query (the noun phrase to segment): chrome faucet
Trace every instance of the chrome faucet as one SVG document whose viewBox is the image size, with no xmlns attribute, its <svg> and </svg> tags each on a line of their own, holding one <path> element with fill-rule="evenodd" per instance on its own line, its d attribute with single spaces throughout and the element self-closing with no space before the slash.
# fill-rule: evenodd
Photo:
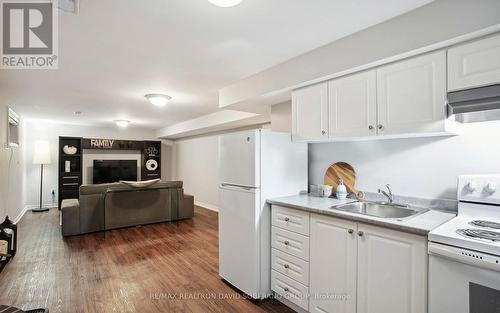
<svg viewBox="0 0 500 313">
<path fill-rule="evenodd" d="M 387 187 L 388 192 L 384 191 L 385 190 L 378 189 L 378 193 L 380 193 L 384 195 L 388 199 L 389 203 L 393 203 L 394 197 L 391 188 L 389 184 L 386 184 L 386 189 Z"/>
</svg>

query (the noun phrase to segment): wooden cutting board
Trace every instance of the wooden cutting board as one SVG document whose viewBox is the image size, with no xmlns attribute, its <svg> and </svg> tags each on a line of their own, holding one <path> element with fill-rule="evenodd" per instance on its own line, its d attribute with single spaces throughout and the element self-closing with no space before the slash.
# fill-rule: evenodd
<svg viewBox="0 0 500 313">
<path fill-rule="evenodd" d="M 355 193 L 359 192 L 355 189 L 355 184 L 356 174 L 352 166 L 345 162 L 338 162 L 333 164 L 329 167 L 325 173 L 324 180 L 324 185 L 329 185 L 333 186 L 332 193 L 334 196 L 340 179 L 343 179 L 344 184 L 346 187 L 348 193 Z"/>
</svg>

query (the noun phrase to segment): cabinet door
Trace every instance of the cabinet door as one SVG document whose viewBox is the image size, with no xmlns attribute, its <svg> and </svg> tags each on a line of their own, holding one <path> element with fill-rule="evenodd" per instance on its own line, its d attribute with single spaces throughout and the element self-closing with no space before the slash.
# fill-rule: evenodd
<svg viewBox="0 0 500 313">
<path fill-rule="evenodd" d="M 358 276 L 357 303 L 358 313 L 425 313 L 427 309 L 427 242 L 425 237 L 359 223 L 358 228 Z"/>
<path fill-rule="evenodd" d="M 452 91 L 469 88 L 485 86 L 497 83 L 500 83 L 500 35 L 496 35 L 482 40 L 475 41 L 471 43 L 455 47 L 448 50 L 448 90 Z"/>
<path fill-rule="evenodd" d="M 377 135 L 376 128 L 377 123 L 376 114 L 376 71 L 369 71 L 338 79 L 329 82 L 329 136 L 332 138 Z"/>
<path fill-rule="evenodd" d="M 328 116 L 327 112 L 328 108 L 327 99 L 328 93 L 327 82 L 315 85 L 296 90 L 292 92 L 292 130 L 294 139 L 303 140 L 320 140 L 328 138 Z"/>
<path fill-rule="evenodd" d="M 348 221 L 321 215 L 313 214 L 311 220 L 310 255 L 310 302 L 309 311 L 321 313 L 329 312 L 336 313 L 352 313 L 356 312 L 356 245 L 357 239 L 355 222 Z"/>
<path fill-rule="evenodd" d="M 377 71 L 377 84 L 378 134 L 403 134 L 440 132 L 444 131 L 446 87 L 445 52 L 441 51 L 429 54 L 381 67 Z"/>
</svg>

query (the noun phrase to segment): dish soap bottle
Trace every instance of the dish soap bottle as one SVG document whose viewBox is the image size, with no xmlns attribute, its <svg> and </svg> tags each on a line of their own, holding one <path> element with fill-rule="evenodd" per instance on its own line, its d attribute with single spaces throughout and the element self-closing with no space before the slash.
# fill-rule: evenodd
<svg viewBox="0 0 500 313">
<path fill-rule="evenodd" d="M 341 200 L 346 199 L 347 195 L 347 192 L 346 187 L 343 182 L 343 179 L 340 179 L 336 191 L 336 198 Z"/>
</svg>

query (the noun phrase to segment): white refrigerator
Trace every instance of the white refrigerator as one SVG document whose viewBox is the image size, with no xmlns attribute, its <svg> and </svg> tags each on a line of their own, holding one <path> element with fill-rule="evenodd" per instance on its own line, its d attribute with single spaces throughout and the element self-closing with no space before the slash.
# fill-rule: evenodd
<svg viewBox="0 0 500 313">
<path fill-rule="evenodd" d="M 219 178 L 220 182 L 219 195 L 219 273 L 222 278 L 251 297 L 258 299 L 266 298 L 271 294 L 270 285 L 271 262 L 270 258 L 271 250 L 271 220 L 270 207 L 265 203 L 268 198 L 298 194 L 302 190 L 307 190 L 307 144 L 291 142 L 291 134 L 271 132 L 270 130 L 261 129 L 244 131 L 226 134 L 219 137 Z"/>
</svg>

